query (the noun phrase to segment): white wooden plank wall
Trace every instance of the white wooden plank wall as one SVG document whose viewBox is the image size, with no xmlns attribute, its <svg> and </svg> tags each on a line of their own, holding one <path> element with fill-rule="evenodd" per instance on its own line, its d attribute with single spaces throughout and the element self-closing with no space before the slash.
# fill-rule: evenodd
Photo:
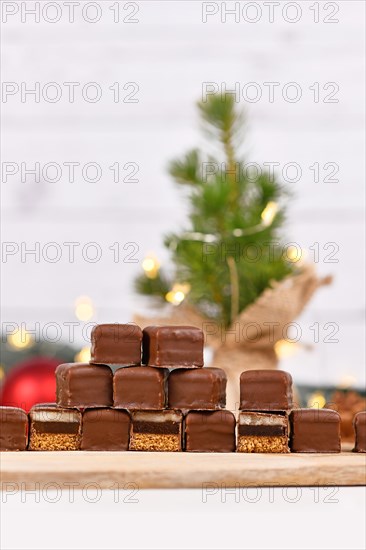
<svg viewBox="0 0 366 550">
<path fill-rule="evenodd" d="M 240 2 L 241 18 L 237 24 L 230 15 L 221 23 L 222 3 L 180 2 L 137 2 L 139 23 L 113 23 L 112 1 L 97 2 L 102 14 L 100 21 L 91 25 L 79 15 L 87 2 L 81 1 L 75 9 L 75 23 L 69 23 L 66 3 L 57 2 L 61 20 L 50 24 L 42 15 L 39 24 L 21 10 L 34 8 L 34 2 L 2 2 L 2 82 L 28 86 L 57 82 L 63 93 L 59 102 L 35 101 L 29 95 L 23 103 L 20 92 L 2 99 L 2 161 L 32 167 L 36 161 L 42 166 L 50 162 L 98 163 L 104 172 L 98 183 L 85 182 L 78 167 L 74 183 L 69 181 L 66 166 L 57 184 L 29 177 L 23 183 L 19 172 L 2 182 L 2 241 L 34 247 L 34 243 L 58 242 L 64 255 L 57 263 L 27 257 L 25 264 L 19 252 L 2 261 L 2 321 L 29 324 L 74 321 L 73 302 L 78 295 L 90 295 L 96 307 L 95 321 L 129 320 L 136 311 L 146 310 L 147 300 L 132 293 L 132 281 L 145 254 L 152 250 L 164 261 L 168 256 L 161 243 L 164 233 L 185 226 L 186 210 L 183 198 L 164 171 L 168 161 L 201 141 L 194 104 L 201 96 L 202 82 L 226 83 L 228 88 L 254 81 L 261 87 L 262 97 L 256 104 L 240 99 L 249 116 L 245 148 L 248 160 L 258 162 L 298 163 L 303 170 L 300 181 L 288 185 L 296 194 L 288 214 L 287 236 L 306 249 L 319 242 L 320 249 L 319 274 L 334 274 L 334 284 L 319 292 L 299 321 L 303 330 L 302 342 L 313 344 L 313 352 L 301 352 L 282 362 L 300 382 L 338 382 L 346 375 L 354 376 L 359 386 L 365 382 L 364 351 L 364 136 L 364 2 L 356 1 L 321 2 L 281 2 L 276 11 L 272 24 L 264 2 Z M 138 183 L 114 183 L 110 166 L 115 162 L 139 164 Z M 310 327 L 314 322 L 339 324 L 338 344 L 321 341 L 314 344 Z M 134 82 L 138 84 L 137 103 L 114 103 L 110 85 Z M 138 263 L 114 262 L 109 245 L 136 242 Z M 321 172 L 317 183 L 310 168 L 315 162 L 339 164 L 338 182 L 323 181 L 330 169 Z M 98 264 L 83 260 L 79 249 L 88 242 L 98 242 L 103 254 Z M 80 87 L 96 81 L 104 93 L 98 103 L 89 103 L 81 98 Z M 302 89 L 302 98 L 294 104 L 282 99 L 281 90 L 290 81 Z M 337 263 L 326 263 L 323 258 L 333 249 L 322 250 L 327 243 L 336 243 L 339 249 L 335 256 Z M 74 103 L 67 101 L 65 82 L 79 82 Z M 64 242 L 79 242 L 74 264 L 69 262 Z M 336 104 L 322 101 L 334 88 L 322 89 L 329 81 L 337 84 Z M 273 103 L 268 100 L 267 82 L 279 82 Z M 120 2 L 121 18 L 132 12 L 135 3 Z M 262 10 L 260 21 L 251 24 L 243 19 L 243 8 L 251 19 Z M 311 87 L 317 81 L 320 86 L 320 102 L 315 102 Z M 299 22 L 287 23 L 282 14 L 290 18 L 301 8 Z M 202 22 L 202 11 L 206 9 L 219 11 Z M 314 4 L 319 7 L 320 23 L 314 22 Z M 50 6 L 45 17 L 54 18 L 57 8 Z M 326 17 L 339 18 L 339 23 L 324 23 Z M 236 3 L 226 2 L 227 9 Z M 93 7 L 87 15 L 94 17 Z"/>
</svg>

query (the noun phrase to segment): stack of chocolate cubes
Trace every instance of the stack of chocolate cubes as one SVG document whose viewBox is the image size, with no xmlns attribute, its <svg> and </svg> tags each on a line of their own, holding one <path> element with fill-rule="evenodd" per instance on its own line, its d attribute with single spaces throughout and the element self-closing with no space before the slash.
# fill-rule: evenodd
<svg viewBox="0 0 366 550">
<path fill-rule="evenodd" d="M 329 409 L 295 409 L 293 401 L 292 378 L 289 373 L 279 370 L 254 370 L 241 373 L 240 381 L 240 412 L 238 422 L 237 452 L 274 453 L 302 452 L 333 453 L 341 452 L 340 427 L 340 416 L 336 411 Z"/>
<path fill-rule="evenodd" d="M 105 324 L 94 327 L 91 337 L 91 363 L 70 363 L 60 365 L 56 370 L 56 403 L 34 405 L 28 416 L 23 410 L 12 407 L 0 407 L 0 450 L 63 451 L 67 450 L 227 452 L 254 453 L 322 452 L 331 453 L 340 452 L 340 418 L 337 412 L 327 409 L 298 409 L 294 407 L 291 374 L 277 370 L 253 370 L 243 372 L 240 379 L 240 410 L 237 424 L 232 412 L 226 410 L 226 376 L 223 370 L 216 368 L 203 368 L 203 333 L 199 328 L 184 326 L 157 326 L 141 329 L 135 324 Z M 355 416 L 355 452 L 366 452 L 366 411 Z"/>
<path fill-rule="evenodd" d="M 230 412 L 224 410 L 226 401 L 226 376 L 223 370 L 215 368 L 203 368 L 203 333 L 199 328 L 182 326 L 148 327 L 143 331 L 136 325 L 103 324 L 94 327 L 91 337 L 91 363 L 72 363 L 60 365 L 56 371 L 56 404 L 37 404 L 30 410 L 29 450 L 49 450 L 172 451 L 231 452 L 235 450 L 235 416 Z"/>
</svg>

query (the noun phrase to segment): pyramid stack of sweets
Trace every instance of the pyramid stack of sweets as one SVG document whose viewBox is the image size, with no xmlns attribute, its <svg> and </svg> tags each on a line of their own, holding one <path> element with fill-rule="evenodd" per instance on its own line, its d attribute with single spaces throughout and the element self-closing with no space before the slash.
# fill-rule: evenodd
<svg viewBox="0 0 366 550">
<path fill-rule="evenodd" d="M 94 327 L 91 337 L 91 363 L 70 363 L 60 365 L 56 370 L 56 403 L 34 405 L 28 416 L 23 410 L 12 407 L 0 407 L 0 450 L 59 451 L 63 450 L 128 451 L 245 452 L 285 453 L 290 452 L 340 452 L 339 415 L 335 411 L 323 409 L 294 409 L 291 376 L 283 371 L 245 371 L 240 377 L 240 410 L 237 426 L 233 413 L 225 409 L 226 401 L 226 375 L 222 369 L 203 367 L 203 333 L 199 328 L 184 326 L 148 327 L 143 330 L 132 324 L 105 324 Z M 355 418 L 356 445 L 354 451 L 366 453 L 366 413 L 359 413 Z"/>
<path fill-rule="evenodd" d="M 105 324 L 95 326 L 91 335 L 91 363 L 70 363 L 60 365 L 56 370 L 56 403 L 40 404 L 33 407 L 29 414 L 29 431 L 27 416 L 23 410 L 4 408 L 1 432 L 14 430 L 13 415 L 19 425 L 19 439 L 1 436 L 1 450 L 65 450 L 156 451 L 231 452 L 235 450 L 235 416 L 225 409 L 226 397 L 226 376 L 223 370 L 214 368 L 203 368 L 203 354 L 204 338 L 201 329 L 186 326 L 148 327 L 143 331 L 135 324 Z"/>
</svg>

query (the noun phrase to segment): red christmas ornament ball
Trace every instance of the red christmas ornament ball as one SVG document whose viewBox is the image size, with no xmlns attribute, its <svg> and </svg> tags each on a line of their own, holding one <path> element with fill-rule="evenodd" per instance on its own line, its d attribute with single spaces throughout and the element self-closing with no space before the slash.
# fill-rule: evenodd
<svg viewBox="0 0 366 550">
<path fill-rule="evenodd" d="M 42 357 L 35 357 L 24 361 L 12 368 L 6 377 L 0 395 L 0 403 L 4 406 L 13 406 L 22 408 L 28 412 L 33 405 L 37 403 L 55 402 L 56 392 L 55 369 L 62 362 L 54 358 Z"/>
</svg>

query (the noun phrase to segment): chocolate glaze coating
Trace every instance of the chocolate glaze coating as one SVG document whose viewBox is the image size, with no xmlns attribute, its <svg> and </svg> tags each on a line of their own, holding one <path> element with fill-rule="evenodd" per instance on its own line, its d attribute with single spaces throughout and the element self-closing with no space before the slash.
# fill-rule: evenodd
<svg viewBox="0 0 366 550">
<path fill-rule="evenodd" d="M 167 371 L 164 369 L 160 369 L 138 366 L 118 369 L 115 373 L 113 382 L 114 394 L 114 406 L 133 410 L 137 409 L 160 410 L 165 408 L 166 402 L 166 391 L 165 391 Z"/>
<path fill-rule="evenodd" d="M 0 451 L 22 451 L 26 450 L 28 441 L 28 416 L 24 410 L 16 407 L 4 407 L 0 407 Z"/>
<path fill-rule="evenodd" d="M 113 405 L 113 375 L 111 369 L 105 365 L 95 365 L 84 363 L 66 363 L 58 366 L 56 370 L 56 397 L 57 405 L 61 407 L 72 408 L 101 407 L 109 407 Z"/>
<path fill-rule="evenodd" d="M 355 452 L 359 452 L 366 453 L 366 411 L 363 411 L 356 414 L 353 422 L 355 433 L 355 446 L 353 450 Z"/>
<path fill-rule="evenodd" d="M 291 412 L 290 417 L 291 430 L 290 433 L 290 446 L 292 452 L 317 453 L 337 453 L 341 451 L 340 427 L 340 416 L 336 411 L 329 409 L 296 409 Z"/>
<path fill-rule="evenodd" d="M 91 363 L 99 364 L 128 366 L 141 364 L 141 354 L 142 332 L 141 328 L 134 324 L 101 324 L 95 326 L 91 333 Z"/>
<path fill-rule="evenodd" d="M 227 379 L 226 374 L 222 369 L 216 368 L 201 368 L 199 369 L 177 369 L 171 372 L 168 379 L 168 404 L 169 408 L 176 408 L 185 410 L 194 409 L 217 409 L 224 408 L 226 404 L 226 387 Z"/>
<path fill-rule="evenodd" d="M 203 366 L 203 347 L 204 341 L 203 332 L 199 328 L 187 326 L 150 326 L 143 329 L 143 348 L 142 361 L 145 365 L 157 367 L 168 367 L 173 368 L 182 367 L 191 368 Z"/>
<path fill-rule="evenodd" d="M 290 374 L 284 371 L 278 370 L 250 370 L 242 373 L 240 377 L 240 410 L 254 410 L 283 411 L 291 409 L 293 405 L 292 378 Z"/>
<path fill-rule="evenodd" d="M 235 451 L 235 427 L 236 423 L 234 415 L 229 411 L 224 410 L 220 411 L 192 411 L 187 414 L 185 420 L 185 450 L 188 452 L 231 452 Z"/>
<path fill-rule="evenodd" d="M 128 451 L 131 421 L 130 416 L 127 411 L 121 410 L 102 408 L 104 409 L 88 409 L 83 412 L 83 426 L 81 444 L 81 450 L 98 451 Z"/>
</svg>

